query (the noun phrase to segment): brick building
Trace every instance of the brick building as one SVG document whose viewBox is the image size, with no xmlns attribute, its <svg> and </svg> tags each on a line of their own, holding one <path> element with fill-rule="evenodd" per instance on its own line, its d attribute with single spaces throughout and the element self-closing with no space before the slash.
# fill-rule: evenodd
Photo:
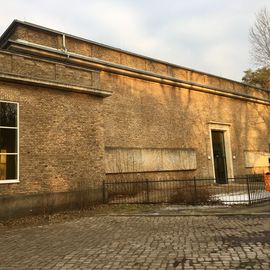
<svg viewBox="0 0 270 270">
<path fill-rule="evenodd" d="M 64 205 L 78 199 L 75 191 L 85 187 L 91 191 L 91 200 L 100 200 L 102 196 L 101 184 L 104 179 L 112 179 L 124 174 L 126 179 L 132 178 L 163 179 L 182 179 L 196 176 L 215 178 L 217 182 L 223 182 L 226 178 L 268 170 L 269 160 L 270 100 L 268 91 L 223 78 L 160 61 L 24 22 L 14 21 L 0 38 L 0 196 L 0 212 L 3 217 L 16 211 L 27 211 L 41 208 L 45 201 L 55 205 Z"/>
</svg>

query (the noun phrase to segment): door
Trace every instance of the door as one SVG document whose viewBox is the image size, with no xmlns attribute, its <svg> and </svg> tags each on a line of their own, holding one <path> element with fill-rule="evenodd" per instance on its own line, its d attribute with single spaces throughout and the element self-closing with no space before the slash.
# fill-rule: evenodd
<svg viewBox="0 0 270 270">
<path fill-rule="evenodd" d="M 224 131 L 219 131 L 213 130 L 211 131 L 212 137 L 213 154 L 214 160 L 214 167 L 215 173 L 216 183 L 223 184 L 227 183 L 227 171 L 226 158 L 224 140 Z"/>
</svg>

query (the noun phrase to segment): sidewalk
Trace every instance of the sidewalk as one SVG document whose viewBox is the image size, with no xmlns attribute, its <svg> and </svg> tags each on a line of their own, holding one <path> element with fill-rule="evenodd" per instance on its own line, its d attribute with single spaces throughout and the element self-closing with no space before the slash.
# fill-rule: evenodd
<svg viewBox="0 0 270 270">
<path fill-rule="evenodd" d="M 82 218 L 98 216 L 142 216 L 140 217 L 147 216 L 151 217 L 158 216 L 224 216 L 231 216 L 248 215 L 259 216 L 257 215 L 266 216 L 270 216 L 270 201 L 249 206 L 248 205 L 232 206 L 214 206 L 208 205 L 200 206 L 153 204 L 124 204 L 102 205 L 83 210 L 76 210 L 44 215 L 28 216 L 15 219 L 5 220 L 0 221 L 0 229 L 16 227 L 24 227 L 67 222 L 74 220 L 78 220 Z"/>
<path fill-rule="evenodd" d="M 137 212 L 139 213 L 114 213 L 110 215 L 116 215 L 125 216 L 212 216 L 235 215 L 270 215 L 270 203 L 268 200 L 267 202 L 256 204 L 250 206 L 246 205 L 234 206 L 215 206 L 207 205 L 199 206 L 177 205 L 162 205 L 160 208 L 152 210 Z"/>
<path fill-rule="evenodd" d="M 239 269 L 244 270 L 259 269 L 270 270 L 270 215 L 262 215 L 202 216 L 121 216 L 119 211 L 119 215 L 112 216 L 108 215 L 95 215 L 57 223 L 27 227 L 20 227 L 10 230 L 6 229 L 0 230 L 0 255 L 1 261 L 0 270 L 66 270 L 70 269 L 129 270 L 227 270 Z M 205 211 L 200 208 L 198 212 Z M 152 212 L 156 211 L 153 206 Z M 163 207 L 158 205 L 157 209 Z"/>
</svg>

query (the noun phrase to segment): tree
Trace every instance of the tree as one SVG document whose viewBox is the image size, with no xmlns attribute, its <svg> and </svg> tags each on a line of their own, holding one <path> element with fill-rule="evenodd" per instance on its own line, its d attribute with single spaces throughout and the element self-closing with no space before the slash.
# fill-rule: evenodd
<svg viewBox="0 0 270 270">
<path fill-rule="evenodd" d="M 249 33 L 249 37 L 251 44 L 251 55 L 254 62 L 257 66 L 262 67 L 270 67 L 270 15 L 269 10 L 265 7 L 258 12 L 256 16 L 256 19 L 254 24 L 251 28 Z"/>
<path fill-rule="evenodd" d="M 267 89 L 270 89 L 270 67 L 262 67 L 264 68 L 260 68 L 254 71 L 253 71 L 250 69 L 244 71 L 245 74 L 243 78 L 242 77 L 242 81 L 248 84 Z"/>
<path fill-rule="evenodd" d="M 242 81 L 248 84 L 267 89 L 270 89 L 270 15 L 269 11 L 266 7 L 257 12 L 256 19 L 254 24 L 251 28 L 249 34 L 249 38 L 251 45 L 251 56 L 255 65 L 259 67 L 259 68 L 255 70 L 249 69 L 244 71 L 245 75 L 242 79 Z"/>
</svg>

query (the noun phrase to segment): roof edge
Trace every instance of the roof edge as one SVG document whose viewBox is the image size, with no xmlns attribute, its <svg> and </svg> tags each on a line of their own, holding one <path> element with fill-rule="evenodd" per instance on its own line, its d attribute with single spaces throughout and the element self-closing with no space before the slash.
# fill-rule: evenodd
<svg viewBox="0 0 270 270">
<path fill-rule="evenodd" d="M 269 91 L 269 89 L 266 89 L 252 85 L 248 84 L 244 82 L 231 79 L 217 75 L 187 67 L 172 63 L 162 60 L 154 58 L 126 50 L 101 43 L 88 39 L 80 37 L 70 34 L 56 30 L 46 27 L 32 23 L 15 19 L 9 26 L 6 30 L 0 37 L 0 49 L 3 49 L 8 41 L 8 37 L 13 33 L 15 29 L 19 24 L 38 29 L 44 31 L 60 35 L 64 35 L 68 37 L 89 43 L 99 46 L 122 53 L 125 53 L 134 56 L 142 58 L 147 60 L 154 61 L 158 63 L 171 66 L 177 68 L 184 69 L 188 71 L 200 73 L 200 74 L 209 76 L 224 80 L 229 82 L 247 86 L 260 90 Z"/>
<path fill-rule="evenodd" d="M 0 49 L 3 49 L 5 45 L 8 41 L 9 36 L 13 33 L 16 27 L 20 22 L 20 21 L 15 19 L 15 20 L 12 21 L 12 22 L 0 37 Z"/>
</svg>

